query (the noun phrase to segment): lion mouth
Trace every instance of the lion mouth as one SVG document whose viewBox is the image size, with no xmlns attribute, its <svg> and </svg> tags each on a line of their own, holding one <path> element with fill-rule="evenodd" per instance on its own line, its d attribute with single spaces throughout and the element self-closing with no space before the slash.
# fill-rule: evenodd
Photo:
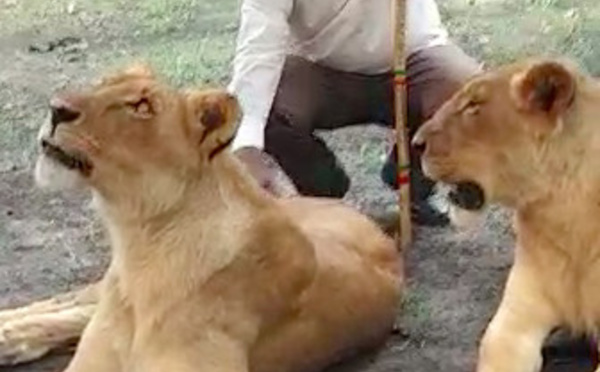
<svg viewBox="0 0 600 372">
<path fill-rule="evenodd" d="M 91 173 L 93 167 L 91 162 L 88 158 L 81 154 L 67 151 L 45 139 L 41 140 L 41 146 L 43 154 L 56 161 L 68 169 L 72 170 L 76 170 L 87 176 Z"/>
<path fill-rule="evenodd" d="M 463 209 L 471 211 L 477 211 L 483 209 L 486 201 L 484 189 L 480 185 L 474 182 L 466 181 L 468 182 L 460 182 L 454 185 L 452 190 L 449 192 L 448 197 L 453 204 Z"/>
</svg>

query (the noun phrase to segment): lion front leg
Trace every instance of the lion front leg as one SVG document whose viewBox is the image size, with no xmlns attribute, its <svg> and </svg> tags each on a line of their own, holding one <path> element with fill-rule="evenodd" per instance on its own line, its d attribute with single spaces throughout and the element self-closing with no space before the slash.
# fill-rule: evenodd
<svg viewBox="0 0 600 372">
<path fill-rule="evenodd" d="M 97 301 L 98 284 L 96 283 L 79 290 L 56 296 L 50 299 L 33 303 L 20 308 L 0 311 L 0 365 L 13 365 L 38 359 L 50 351 L 66 346 L 77 340 L 94 312 Z"/>
<path fill-rule="evenodd" d="M 497 312 L 487 328 L 480 345 L 477 372 L 539 372 L 542 367 L 542 352 L 543 343 L 549 334 L 557 325 L 553 310 L 550 305 L 546 303 L 532 285 L 535 281 L 526 280 L 530 277 L 512 268 L 502 301 Z"/>
<path fill-rule="evenodd" d="M 167 371 L 188 372 L 206 371 L 217 372 L 249 372 L 249 351 L 245 343 L 219 329 L 203 329 L 204 339 L 200 339 L 196 336 L 182 335 L 180 340 L 171 341 L 173 336 L 157 334 L 152 335 L 138 345 L 132 352 L 132 359 L 133 363 L 128 370 L 151 372 L 163 372 Z M 188 343 L 184 340 L 194 340 Z"/>
</svg>

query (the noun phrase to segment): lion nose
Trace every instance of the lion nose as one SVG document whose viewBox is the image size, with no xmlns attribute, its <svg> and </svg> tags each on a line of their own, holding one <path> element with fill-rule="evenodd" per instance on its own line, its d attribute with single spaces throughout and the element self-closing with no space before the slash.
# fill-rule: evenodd
<svg viewBox="0 0 600 372">
<path fill-rule="evenodd" d="M 51 116 L 51 122 L 53 129 L 55 128 L 60 124 L 72 122 L 79 118 L 81 114 L 74 106 L 74 105 L 67 100 L 59 97 L 56 97 L 51 100 L 50 104 Z"/>
</svg>

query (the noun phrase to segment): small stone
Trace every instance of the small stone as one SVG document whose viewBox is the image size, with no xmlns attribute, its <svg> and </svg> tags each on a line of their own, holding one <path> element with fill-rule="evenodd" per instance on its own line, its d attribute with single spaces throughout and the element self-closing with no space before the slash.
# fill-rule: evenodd
<svg viewBox="0 0 600 372">
<path fill-rule="evenodd" d="M 70 15 L 74 13 L 75 12 L 75 8 L 76 6 L 75 2 L 70 2 L 68 5 L 67 9 L 67 13 Z"/>
<path fill-rule="evenodd" d="M 50 51 L 50 46 L 48 45 L 44 45 L 40 43 L 38 44 L 32 44 L 28 46 L 28 51 L 34 53 L 46 53 Z"/>
<path fill-rule="evenodd" d="M 66 62 L 71 63 L 73 63 L 81 61 L 83 58 L 83 56 L 79 54 L 68 54 L 66 58 Z"/>
<path fill-rule="evenodd" d="M 577 15 L 577 10 L 574 8 L 570 8 L 565 14 L 565 18 L 575 18 Z"/>
</svg>

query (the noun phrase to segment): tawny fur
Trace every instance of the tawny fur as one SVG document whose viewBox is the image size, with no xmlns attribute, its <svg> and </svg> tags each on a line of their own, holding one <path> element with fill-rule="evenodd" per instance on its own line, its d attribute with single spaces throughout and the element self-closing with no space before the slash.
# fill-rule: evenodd
<svg viewBox="0 0 600 372">
<path fill-rule="evenodd" d="M 449 183 L 473 181 L 482 187 L 489 203 L 499 203 L 514 209 L 517 243 L 512 266 L 501 303 L 481 342 L 477 372 L 538 372 L 542 366 L 541 347 L 546 337 L 555 327 L 566 326 L 576 332 L 596 335 L 600 322 L 600 297 L 597 292 L 600 281 L 600 230 L 597 225 L 600 212 L 600 84 L 567 62 L 539 59 L 509 65 L 476 77 L 443 106 L 433 119 L 421 128 L 413 141 L 426 146 L 422 162 L 430 177 Z"/>
<path fill-rule="evenodd" d="M 52 350 L 69 347 L 75 344 L 94 312 L 97 301 L 97 284 L 92 284 L 83 289 L 62 295 L 58 295 L 48 300 L 36 302 L 22 308 L 0 311 L 0 365 L 13 365 L 38 359 Z"/>
<path fill-rule="evenodd" d="M 16 344 L 20 350 L 0 362 L 32 360 L 76 335 L 87 322 L 68 372 L 237 371 L 272 372 L 316 371 L 358 351 L 376 346 L 385 339 L 393 327 L 401 297 L 403 282 L 402 261 L 394 243 L 368 218 L 334 200 L 302 198 L 274 199 L 261 190 L 227 149 L 217 152 L 235 132 L 239 108 L 235 99 L 221 90 L 182 93 L 161 85 L 147 69 L 137 67 L 108 79 L 84 93 L 68 94 L 59 99 L 82 113 L 76 121 L 59 125 L 53 133 L 47 126 L 40 135 L 68 153 L 83 157 L 94 167 L 90 174 L 66 170 L 57 161 L 42 154 L 35 174 L 40 184 L 89 188 L 112 241 L 112 261 L 102 281 L 85 296 L 75 296 L 64 304 L 71 313 L 58 310 L 60 325 L 43 317 L 64 305 L 52 302 L 33 307 L 0 313 L 0 331 L 17 321 L 28 320 L 43 332 L 30 332 L 28 327 L 16 327 L 22 334 L 20 339 L 0 338 L 0 356 Z M 84 310 L 97 299 L 91 319 L 83 321 Z M 54 333 L 52 341 L 37 333 Z"/>
</svg>

